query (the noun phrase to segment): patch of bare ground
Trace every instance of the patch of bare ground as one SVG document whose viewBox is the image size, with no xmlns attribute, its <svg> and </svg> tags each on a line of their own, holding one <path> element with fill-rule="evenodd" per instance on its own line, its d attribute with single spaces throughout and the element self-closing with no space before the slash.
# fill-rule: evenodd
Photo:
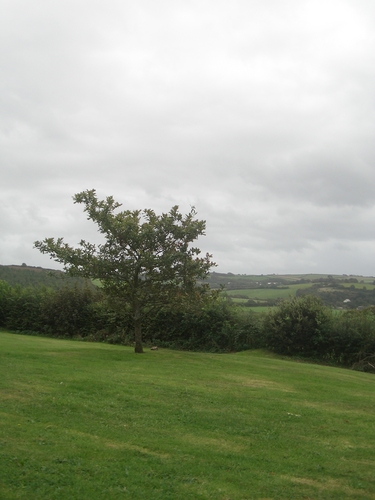
<svg viewBox="0 0 375 500">
<path fill-rule="evenodd" d="M 314 488 L 321 492 L 326 491 L 330 491 L 341 492 L 344 498 L 352 497 L 356 499 L 374 499 L 373 495 L 362 490 L 352 488 L 340 481 L 332 479 L 322 480 L 320 481 L 308 478 L 301 477 L 287 476 L 281 476 L 281 478 L 289 481 L 293 483 L 309 486 Z"/>
</svg>

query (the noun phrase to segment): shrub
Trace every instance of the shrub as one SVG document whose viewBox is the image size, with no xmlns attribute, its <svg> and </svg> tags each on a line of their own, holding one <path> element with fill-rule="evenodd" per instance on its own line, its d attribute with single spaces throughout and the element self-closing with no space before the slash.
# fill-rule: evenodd
<svg viewBox="0 0 375 500">
<path fill-rule="evenodd" d="M 41 313 L 43 305 L 43 302 L 50 292 L 44 287 L 36 289 L 30 287 L 26 288 L 23 288 L 19 286 L 9 287 L 7 298 L 4 325 L 11 330 L 38 332 L 41 331 L 42 326 Z"/>
<path fill-rule="evenodd" d="M 73 288 L 64 288 L 51 293 L 45 297 L 40 314 L 40 331 L 49 335 L 56 336 L 72 337 L 78 335 L 84 337 L 90 334 L 96 327 L 94 308 L 95 302 L 99 300 L 99 293 L 87 287 L 84 288 L 76 286 Z"/>
<path fill-rule="evenodd" d="M 158 312 L 149 322 L 145 330 L 145 340 L 162 346 L 194 350 L 202 350 L 214 352 L 235 351 L 253 348 L 260 346 L 262 336 L 261 331 L 260 316 L 229 304 L 223 301 L 219 300 L 201 308 L 182 310 L 164 309 Z"/>
<path fill-rule="evenodd" d="M 0 325 L 15 331 L 42 333 L 51 336 L 86 336 L 96 328 L 96 322 L 94 304 L 101 297 L 91 289 L 78 287 L 61 289 L 56 291 L 43 287 L 33 287 L 23 288 L 17 285 L 12 287 L 6 284 L 0 284 Z"/>
<path fill-rule="evenodd" d="M 375 307 L 371 307 L 360 311 L 354 310 L 346 311 L 334 317 L 332 322 L 330 335 L 331 337 L 331 356 L 333 360 L 346 366 L 351 366 L 357 369 L 371 371 L 375 371 Z"/>
<path fill-rule="evenodd" d="M 5 326 L 6 324 L 6 320 L 8 312 L 9 304 L 9 299 L 11 291 L 11 288 L 9 284 L 4 281 L 0 280 L 0 326 Z"/>
<path fill-rule="evenodd" d="M 319 298 L 307 295 L 308 296 L 296 297 L 281 302 L 277 310 L 269 312 L 265 321 L 265 334 L 267 347 L 276 352 L 281 354 L 309 356 L 318 357 L 323 355 L 329 347 L 329 329 L 331 317 L 331 313 L 329 309 L 324 306 Z"/>
</svg>

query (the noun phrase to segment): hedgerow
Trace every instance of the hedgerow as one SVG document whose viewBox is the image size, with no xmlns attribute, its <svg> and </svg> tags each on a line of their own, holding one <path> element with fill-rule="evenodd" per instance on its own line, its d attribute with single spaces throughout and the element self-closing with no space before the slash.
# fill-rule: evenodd
<svg viewBox="0 0 375 500">
<path fill-rule="evenodd" d="M 149 315 L 144 327 L 144 340 L 146 344 L 179 349 L 219 352 L 227 352 L 258 348 L 267 348 L 279 354 L 302 357 L 368 371 L 375 371 L 375 307 L 360 310 L 335 311 L 323 305 L 318 297 L 302 296 L 283 301 L 270 312 L 261 314 L 231 304 L 220 298 L 206 302 L 200 306 L 166 307 Z M 43 287 L 37 288 L 23 288 L 0 281 L 0 326 L 16 332 L 124 344 L 131 344 L 133 340 L 133 329 L 132 316 L 128 304 L 109 302 L 99 289 L 77 287 L 54 290 Z"/>
<path fill-rule="evenodd" d="M 264 331 L 266 346 L 277 353 L 305 357 L 368 371 L 375 371 L 375 307 L 359 310 L 337 311 L 323 305 L 319 297 L 305 295 L 301 297 L 295 297 L 280 303 L 278 308 L 268 314 L 264 323 Z"/>
</svg>

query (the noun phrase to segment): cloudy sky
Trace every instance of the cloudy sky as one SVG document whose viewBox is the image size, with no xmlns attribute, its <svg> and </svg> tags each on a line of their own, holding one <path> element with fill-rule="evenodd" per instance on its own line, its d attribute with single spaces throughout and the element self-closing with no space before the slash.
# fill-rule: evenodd
<svg viewBox="0 0 375 500">
<path fill-rule="evenodd" d="M 198 242 L 203 251 L 212 253 L 220 272 L 247 273 L 327 273 L 375 275 L 375 2 L 371 0 L 65 0 L 0 0 L 0 264 L 22 264 L 58 267 L 32 247 L 34 240 L 62 236 L 72 245 L 83 239 L 99 241 L 94 223 L 87 221 L 80 205 L 73 205 L 72 194 L 95 187 L 100 198 L 111 195 L 123 204 L 123 209 L 150 208 L 163 213 L 178 203 L 183 213 L 195 206 L 201 219 L 207 220 L 207 235 Z"/>
</svg>

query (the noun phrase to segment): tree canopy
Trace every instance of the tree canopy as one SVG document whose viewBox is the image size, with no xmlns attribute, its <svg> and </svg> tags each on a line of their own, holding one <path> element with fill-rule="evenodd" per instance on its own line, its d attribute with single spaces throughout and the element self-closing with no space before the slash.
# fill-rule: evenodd
<svg viewBox="0 0 375 500">
<path fill-rule="evenodd" d="M 118 300 L 131 309 L 134 322 L 135 338 L 135 352 L 143 352 L 142 343 L 142 323 L 146 317 L 156 309 L 168 304 L 194 300 L 208 295 L 209 289 L 207 284 L 197 283 L 207 277 L 210 269 L 215 265 L 210 254 L 201 257 L 200 249 L 190 245 L 200 236 L 205 234 L 206 222 L 197 218 L 194 206 L 187 215 L 181 214 L 178 206 L 173 206 L 169 212 L 158 215 L 151 209 L 117 211 L 121 205 L 110 196 L 103 200 L 98 200 L 95 189 L 79 192 L 73 198 L 74 202 L 83 204 L 88 219 L 96 223 L 105 240 L 103 244 L 96 245 L 81 239 L 77 249 L 64 242 L 63 238 L 49 238 L 35 242 L 35 247 L 56 261 L 62 263 L 66 272 L 70 275 L 100 280 L 104 292 Z"/>
</svg>

